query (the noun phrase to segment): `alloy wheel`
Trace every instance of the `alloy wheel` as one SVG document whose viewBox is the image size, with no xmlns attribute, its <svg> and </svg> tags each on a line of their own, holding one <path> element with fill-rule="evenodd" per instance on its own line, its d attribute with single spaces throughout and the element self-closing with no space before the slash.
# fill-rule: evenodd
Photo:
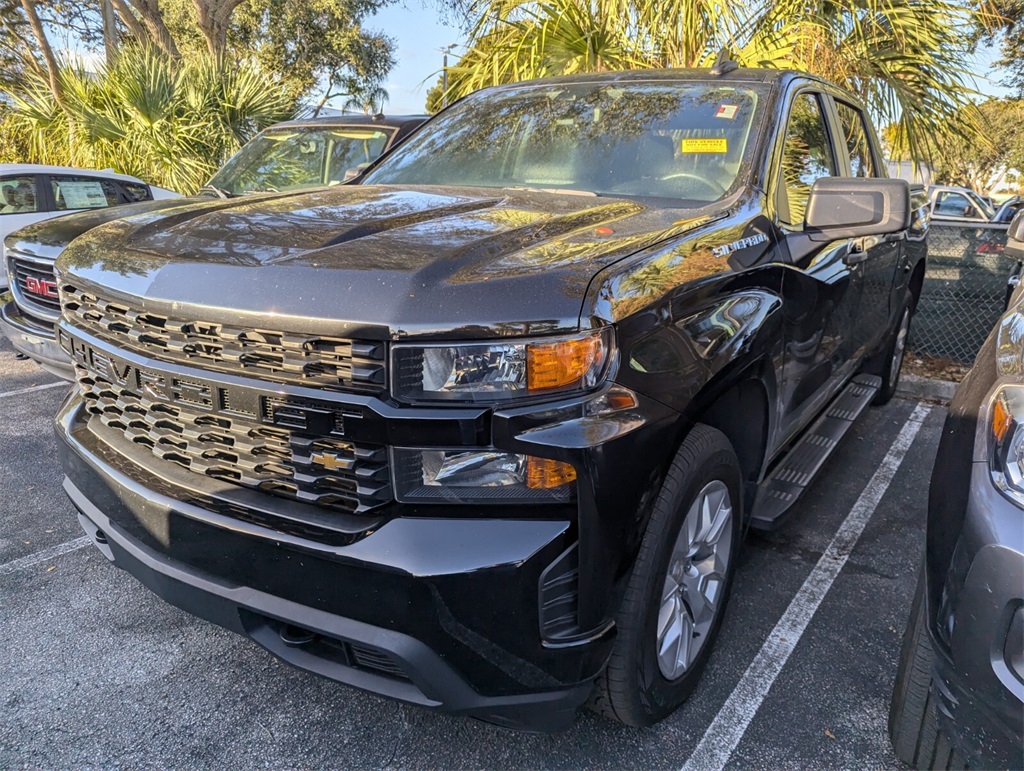
<svg viewBox="0 0 1024 771">
<path fill-rule="evenodd" d="M 695 498 L 688 511 L 671 554 L 663 587 L 657 623 L 656 652 L 660 671 L 667 680 L 674 680 L 683 675 L 692 664 L 705 644 L 719 607 L 732 554 L 733 508 L 728 488 L 721 480 L 714 480 L 706 485 Z"/>
<path fill-rule="evenodd" d="M 889 376 L 889 383 L 892 384 L 896 382 L 902 363 L 904 357 L 907 338 L 909 330 L 910 316 L 910 311 L 908 307 L 904 312 L 894 345 Z"/>
</svg>

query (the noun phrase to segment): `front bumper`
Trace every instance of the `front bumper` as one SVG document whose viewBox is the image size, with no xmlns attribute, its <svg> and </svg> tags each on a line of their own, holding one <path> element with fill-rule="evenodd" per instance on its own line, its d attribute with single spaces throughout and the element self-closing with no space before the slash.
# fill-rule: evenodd
<svg viewBox="0 0 1024 771">
<path fill-rule="evenodd" d="M 74 381 L 74 370 L 70 359 L 66 352 L 62 350 L 57 342 L 55 328 L 52 324 L 25 315 L 13 300 L 0 307 L 0 330 L 11 342 L 15 349 L 31 358 L 44 369 L 61 378 L 70 381 Z"/>
<path fill-rule="evenodd" d="M 613 619 L 637 534 L 625 539 L 621 533 L 637 529 L 636 508 L 622 509 L 621 491 L 645 487 L 647 479 L 624 480 L 616 472 L 637 449 L 638 434 L 646 443 L 665 435 L 676 418 L 667 408 L 646 401 L 647 417 L 621 415 L 602 426 L 559 418 L 558 408 L 524 408 L 490 416 L 489 441 L 509 451 L 528 452 L 542 444 L 548 454 L 572 460 L 581 471 L 578 506 L 535 506 L 528 509 L 390 505 L 380 521 L 351 542 L 331 545 L 239 515 L 238 508 L 218 510 L 185 502 L 211 493 L 211 480 L 171 464 L 138 466 L 139 454 L 95 435 L 76 391 L 61 409 L 56 425 L 68 493 L 82 515 L 83 525 L 107 556 L 172 604 L 249 637 L 293 665 L 372 692 L 426 707 L 527 730 L 554 731 L 567 727 L 607 661 L 615 635 Z M 576 561 L 578 634 L 555 641 L 541 634 L 545 587 L 552 570 L 566 564 L 567 554 Z M 382 427 L 408 435 L 417 419 L 434 434 L 443 429 L 438 410 L 404 410 Z M 599 436 L 601 453 L 587 445 Z"/>
<path fill-rule="evenodd" d="M 1018 768 L 1024 766 L 1024 512 L 1003 496 L 992 484 L 986 462 L 973 463 L 970 492 L 963 528 L 952 559 L 934 623 L 929 626 L 937 656 L 933 684 L 938 699 L 940 721 L 946 734 L 974 766 Z"/>
</svg>

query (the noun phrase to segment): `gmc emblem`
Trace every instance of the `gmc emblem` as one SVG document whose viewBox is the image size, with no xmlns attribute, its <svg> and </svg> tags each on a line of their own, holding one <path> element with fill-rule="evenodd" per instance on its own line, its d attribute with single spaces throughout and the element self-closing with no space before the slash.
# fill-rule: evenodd
<svg viewBox="0 0 1024 771">
<path fill-rule="evenodd" d="M 25 282 L 25 288 L 27 292 L 43 297 L 51 299 L 59 299 L 57 283 L 46 279 L 41 279 L 33 277 L 26 277 Z"/>
</svg>

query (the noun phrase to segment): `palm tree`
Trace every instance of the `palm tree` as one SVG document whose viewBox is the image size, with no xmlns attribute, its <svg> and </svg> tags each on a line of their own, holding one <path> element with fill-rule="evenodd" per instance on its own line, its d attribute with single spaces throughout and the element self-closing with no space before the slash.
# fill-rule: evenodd
<svg viewBox="0 0 1024 771">
<path fill-rule="evenodd" d="M 383 112 L 384 105 L 389 99 L 389 95 L 386 89 L 378 83 L 353 80 L 349 86 L 346 100 L 343 104 L 343 109 L 357 109 L 363 111 L 367 115 L 373 115 Z"/>
<path fill-rule="evenodd" d="M 927 157 L 932 137 L 957 125 L 949 119 L 971 103 L 970 33 L 978 23 L 990 23 L 994 17 L 973 5 L 954 0 L 763 0 L 729 3 L 724 0 L 477 0 L 470 50 L 450 72 L 449 101 L 486 86 L 554 75 L 652 67 L 707 67 L 724 47 L 743 66 L 794 68 L 819 74 L 860 95 L 880 125 L 896 124 L 895 140 L 914 157 Z"/>
<path fill-rule="evenodd" d="M 29 76 L 23 92 L 12 94 L 16 121 L 28 132 L 33 160 L 67 165 L 114 169 L 184 193 L 195 192 L 222 162 L 262 128 L 292 116 L 295 105 L 287 90 L 250 62 L 236 60 L 230 63 L 201 53 L 186 59 L 173 59 L 151 48 L 125 47 L 114 62 L 93 74 L 65 61 L 58 69 L 64 104 L 55 104 L 48 84 L 39 77 Z"/>
</svg>

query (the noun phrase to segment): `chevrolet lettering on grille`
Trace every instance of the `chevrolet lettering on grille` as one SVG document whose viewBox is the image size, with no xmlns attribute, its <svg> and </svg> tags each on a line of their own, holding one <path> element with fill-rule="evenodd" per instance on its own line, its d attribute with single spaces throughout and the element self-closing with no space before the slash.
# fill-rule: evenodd
<svg viewBox="0 0 1024 771">
<path fill-rule="evenodd" d="M 143 394 L 148 398 L 170 404 L 182 404 L 203 410 L 243 416 L 260 422 L 310 434 L 341 437 L 345 435 L 344 427 L 346 415 L 339 409 L 331 409 L 326 406 L 302 404 L 277 395 L 253 393 L 252 389 L 240 388 L 211 383 L 198 378 L 184 377 L 137 366 L 108 352 L 99 350 L 59 329 L 61 346 L 70 354 L 74 362 L 84 367 L 106 381 Z M 326 460 L 322 465 L 330 470 L 338 467 Z"/>
</svg>

